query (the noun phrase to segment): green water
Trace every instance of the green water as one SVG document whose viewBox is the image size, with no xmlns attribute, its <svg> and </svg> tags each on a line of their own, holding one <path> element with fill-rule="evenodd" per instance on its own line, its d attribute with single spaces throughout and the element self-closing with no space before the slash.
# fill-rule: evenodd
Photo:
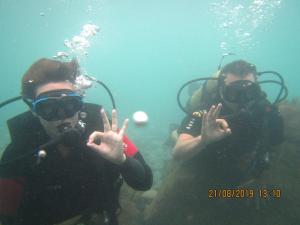
<svg viewBox="0 0 300 225">
<path fill-rule="evenodd" d="M 238 1 L 154 0 L 150 1 L 140 0 L 55 0 L 40 1 L 36 0 L 19 1 L 14 0 L 0 0 L 0 29 L 1 89 L 0 102 L 20 94 L 20 78 L 33 62 L 42 57 L 51 57 L 59 51 L 66 51 L 64 40 L 69 39 L 80 32 L 84 24 L 91 23 L 100 27 L 100 32 L 91 39 L 91 46 L 88 50 L 88 55 L 81 63 L 82 68 L 91 75 L 105 82 L 113 92 L 121 119 L 130 118 L 135 111 L 142 110 L 148 113 L 149 121 L 147 127 L 137 128 L 131 122 L 128 133 L 139 145 L 141 151 L 150 162 L 158 161 L 155 174 L 160 175 L 161 161 L 169 158 L 169 148 L 161 146 L 168 136 L 169 123 L 179 123 L 184 115 L 177 106 L 176 95 L 180 85 L 189 80 L 202 76 L 208 76 L 215 72 L 222 53 L 233 52 L 237 55 L 225 59 L 224 63 L 241 58 L 256 64 L 258 70 L 275 70 L 283 75 L 289 90 L 289 99 L 299 96 L 300 73 L 299 60 L 300 44 L 300 4 L 299 0 L 259 1 L 270 6 L 261 6 L 268 11 L 251 13 L 245 9 L 255 1 Z M 0 131 L 2 135 L 0 145 L 2 149 L 10 141 L 5 123 L 8 118 L 27 109 L 22 102 L 18 102 L 1 109 Z M 107 110 L 111 110 L 111 104 L 105 92 L 100 89 L 93 89 L 88 93 L 87 100 L 104 105 Z M 237 15 L 230 11 L 241 5 L 245 7 Z M 278 88 L 268 87 L 270 97 L 274 96 Z M 246 36 L 237 36 L 237 30 L 250 34 L 251 40 Z M 254 27 L 252 19 L 261 17 L 258 25 Z M 227 27 L 221 26 L 232 21 L 234 25 Z M 227 49 L 221 46 L 222 41 L 227 43 Z M 271 3 L 276 5 L 270 8 Z M 227 6 L 220 8 L 222 4 Z"/>
<path fill-rule="evenodd" d="M 91 74 L 107 83 L 114 92 L 120 112 L 125 116 L 129 116 L 136 110 L 141 109 L 149 113 L 151 123 L 148 125 L 157 131 L 166 129 L 164 125 L 182 118 L 183 114 L 179 112 L 176 102 L 176 93 L 180 85 L 187 80 L 204 75 L 210 75 L 215 71 L 221 55 L 224 51 L 220 47 L 220 43 L 225 40 L 224 31 L 216 28 L 220 24 L 219 15 L 210 10 L 212 2 L 223 2 L 221 1 L 135 1 L 131 0 L 117 1 L 112 0 L 96 1 L 65 1 L 61 0 L 43 1 L 26 1 L 0 0 L 1 60 L 2 76 L 1 89 L 1 100 L 20 94 L 20 78 L 27 68 L 36 60 L 41 57 L 51 57 L 58 51 L 65 51 L 63 41 L 78 34 L 84 24 L 90 22 L 99 26 L 101 31 L 92 39 L 92 44 L 84 64 L 85 69 Z M 252 33 L 254 47 L 243 49 L 234 37 L 234 30 L 228 32 L 232 37 L 232 47 L 228 50 L 234 52 L 238 56 L 229 58 L 227 62 L 236 58 L 243 58 L 256 64 L 259 70 L 271 69 L 283 73 L 290 92 L 290 96 L 297 96 L 300 70 L 298 66 L 300 47 L 298 43 L 300 35 L 300 17 L 299 13 L 300 5 L 299 1 L 293 0 L 283 2 L 272 10 L 273 16 L 265 15 L 267 19 L 256 29 Z M 231 1 L 233 6 L 240 4 L 248 5 L 251 1 Z M 104 96 L 93 96 L 96 102 L 101 102 Z"/>
</svg>

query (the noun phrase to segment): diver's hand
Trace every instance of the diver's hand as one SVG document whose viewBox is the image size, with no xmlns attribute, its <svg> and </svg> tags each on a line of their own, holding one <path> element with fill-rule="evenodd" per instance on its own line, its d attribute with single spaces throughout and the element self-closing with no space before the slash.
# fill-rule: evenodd
<svg viewBox="0 0 300 225">
<path fill-rule="evenodd" d="M 123 137 L 126 130 L 128 126 L 128 119 L 125 120 L 122 127 L 118 133 L 117 131 L 118 127 L 117 123 L 117 114 L 116 110 L 112 110 L 112 123 L 111 127 L 106 114 L 102 108 L 101 112 L 101 116 L 103 121 L 104 127 L 104 132 L 98 132 L 96 131 L 91 134 L 88 141 L 87 146 L 100 154 L 104 158 L 114 163 L 119 165 L 123 163 L 126 159 L 126 157 L 123 151 Z M 100 144 L 94 143 L 98 140 L 102 140 Z"/>
<path fill-rule="evenodd" d="M 205 145 L 218 141 L 231 134 L 231 129 L 230 129 L 226 120 L 222 119 L 218 119 L 222 106 L 221 102 L 216 107 L 215 105 L 211 106 L 211 107 L 208 113 L 205 112 L 202 119 L 201 138 L 201 142 L 206 144 Z"/>
</svg>

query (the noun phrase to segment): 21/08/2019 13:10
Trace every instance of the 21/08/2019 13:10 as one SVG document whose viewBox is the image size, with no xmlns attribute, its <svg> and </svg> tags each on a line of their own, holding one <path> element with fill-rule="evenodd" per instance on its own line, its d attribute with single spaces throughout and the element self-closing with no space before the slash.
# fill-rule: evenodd
<svg viewBox="0 0 300 225">
<path fill-rule="evenodd" d="M 256 197 L 265 198 L 270 198 L 279 199 L 281 196 L 281 189 L 266 189 L 262 188 L 264 189 L 209 189 L 208 192 L 208 198 L 213 199 L 211 198 L 216 198 L 220 199 L 221 198 L 225 199 L 232 198 L 252 198 Z"/>
</svg>

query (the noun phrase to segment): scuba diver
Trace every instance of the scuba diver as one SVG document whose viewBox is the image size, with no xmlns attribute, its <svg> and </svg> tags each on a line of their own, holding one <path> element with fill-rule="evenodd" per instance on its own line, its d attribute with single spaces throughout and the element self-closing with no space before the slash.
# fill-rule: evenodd
<svg viewBox="0 0 300 225">
<path fill-rule="evenodd" d="M 177 131 L 179 135 L 175 146 L 172 153 L 175 159 L 186 160 L 204 151 L 214 159 L 215 163 L 219 165 L 221 170 L 224 172 L 228 169 L 229 178 L 223 177 L 230 180 L 230 183 L 235 182 L 237 185 L 259 175 L 267 164 L 269 151 L 269 146 L 281 143 L 283 140 L 283 121 L 277 109 L 276 104 L 272 104 L 267 100 L 267 96 L 261 89 L 257 79 L 257 71 L 254 65 L 242 60 L 238 60 L 224 66 L 219 73 L 216 81 L 215 90 L 205 93 L 208 83 L 208 81 L 202 90 L 201 100 L 198 104 L 198 109 L 184 119 Z M 226 169 L 225 171 L 222 168 L 223 165 Z"/>
<path fill-rule="evenodd" d="M 83 102 L 83 96 L 76 87 L 76 80 L 80 75 L 79 66 L 76 60 L 65 62 L 43 58 L 34 63 L 22 77 L 22 99 L 29 106 L 30 110 L 7 121 L 11 137 L 11 142 L 7 147 L 2 155 L 0 167 L 0 220 L 3 225 L 34 225 L 73 224 L 118 225 L 116 212 L 120 207 L 118 197 L 120 188 L 124 180 L 133 189 L 144 191 L 151 188 L 153 179 L 151 170 L 136 147 L 125 134 L 128 123 L 127 119 L 119 129 L 117 114 L 113 100 L 113 106 L 111 122 L 108 118 L 103 108 L 99 105 Z M 0 105 L 9 103 L 20 98 L 15 98 Z"/>
<path fill-rule="evenodd" d="M 185 108 L 179 101 L 179 106 L 187 115 L 177 130 L 173 132 L 177 138 L 172 154 L 174 159 L 170 173 L 166 178 L 157 199 L 153 201 L 146 215 L 146 225 L 183 224 L 187 225 L 206 224 L 244 224 L 237 215 L 241 215 L 246 218 L 246 215 L 253 215 L 249 209 L 242 211 L 241 203 L 246 204 L 241 199 L 252 200 L 249 191 L 260 191 L 255 189 L 246 188 L 247 185 L 254 184 L 262 175 L 268 166 L 270 159 L 271 146 L 279 144 L 283 141 L 283 120 L 277 108 L 277 104 L 287 96 L 287 90 L 283 82 L 273 81 L 268 82 L 281 85 L 280 92 L 273 104 L 267 99 L 267 95 L 262 91 L 260 84 L 268 81 L 258 81 L 258 77 L 265 72 L 258 73 L 254 65 L 243 60 L 237 60 L 226 65 L 213 77 L 195 79 L 184 84 L 178 93 L 177 100 L 180 100 L 181 91 L 192 82 L 207 81 L 190 98 Z M 229 201 L 235 197 L 220 196 L 217 194 L 227 193 L 237 189 L 243 189 L 244 193 L 236 202 Z M 267 71 L 276 75 L 279 73 Z M 249 221 L 256 216 L 250 216 Z M 240 222 L 234 222 L 235 217 Z"/>
</svg>

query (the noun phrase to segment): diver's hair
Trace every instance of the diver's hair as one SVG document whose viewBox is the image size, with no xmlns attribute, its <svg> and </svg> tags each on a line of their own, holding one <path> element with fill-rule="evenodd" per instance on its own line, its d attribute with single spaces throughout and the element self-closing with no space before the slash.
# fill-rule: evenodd
<svg viewBox="0 0 300 225">
<path fill-rule="evenodd" d="M 25 74 L 23 75 L 22 82 L 21 94 L 24 99 L 35 99 L 36 90 L 38 86 L 53 82 L 70 81 L 68 82 L 74 83 L 76 78 L 79 73 L 79 65 L 76 58 L 69 62 L 61 62 L 61 61 L 43 58 L 32 64 Z"/>
<path fill-rule="evenodd" d="M 224 66 L 220 72 L 221 75 L 226 76 L 226 74 L 230 73 L 238 76 L 243 77 L 250 73 L 253 73 L 255 77 L 257 74 L 256 66 L 243 60 L 236 60 L 238 61 L 234 61 Z"/>
</svg>

